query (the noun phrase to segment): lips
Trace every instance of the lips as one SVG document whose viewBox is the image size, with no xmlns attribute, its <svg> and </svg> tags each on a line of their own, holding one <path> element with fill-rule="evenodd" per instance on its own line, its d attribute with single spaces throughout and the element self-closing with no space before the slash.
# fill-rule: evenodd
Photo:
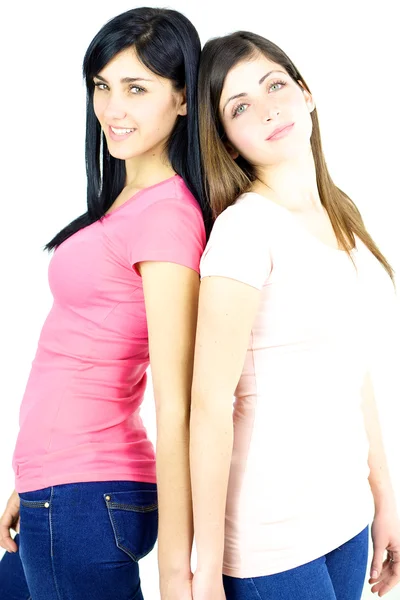
<svg viewBox="0 0 400 600">
<path fill-rule="evenodd" d="M 126 128 L 110 126 L 109 124 L 108 129 L 108 134 L 110 139 L 117 142 L 122 141 L 126 139 L 133 134 L 136 130 L 135 128 Z"/>
<path fill-rule="evenodd" d="M 290 123 L 290 124 L 283 125 L 276 128 L 266 139 L 267 141 L 271 141 L 283 137 L 289 133 L 292 129 L 294 127 L 294 123 Z"/>
<path fill-rule="evenodd" d="M 122 135 L 127 134 L 133 132 L 133 128 L 116 128 L 111 126 L 110 125 L 112 132 L 118 135 Z"/>
</svg>

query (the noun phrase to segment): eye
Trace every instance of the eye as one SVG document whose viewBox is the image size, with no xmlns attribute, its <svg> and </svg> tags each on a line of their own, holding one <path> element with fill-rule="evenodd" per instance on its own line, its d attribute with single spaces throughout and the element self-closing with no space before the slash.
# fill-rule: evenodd
<svg viewBox="0 0 400 600">
<path fill-rule="evenodd" d="M 135 95 L 143 93 L 146 91 L 145 89 L 139 86 L 135 85 L 134 85 L 130 87 L 130 92 Z"/>
<path fill-rule="evenodd" d="M 104 90 L 108 89 L 108 87 L 105 83 L 101 82 L 94 82 L 94 86 L 100 90 Z"/>
<path fill-rule="evenodd" d="M 234 107 L 232 114 L 233 118 L 239 116 L 244 113 L 249 105 L 244 103 L 242 103 Z"/>
<path fill-rule="evenodd" d="M 286 87 L 286 83 L 285 81 L 277 80 L 276 81 L 270 82 L 268 86 L 268 90 L 273 92 L 278 91 L 284 87 L 285 85 Z"/>
</svg>

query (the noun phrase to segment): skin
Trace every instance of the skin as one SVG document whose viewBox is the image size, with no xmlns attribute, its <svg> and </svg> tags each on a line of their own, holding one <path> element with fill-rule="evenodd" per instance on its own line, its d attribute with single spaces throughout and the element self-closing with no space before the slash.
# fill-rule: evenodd
<svg viewBox="0 0 400 600">
<path fill-rule="evenodd" d="M 362 405 L 365 425 L 370 445 L 369 460 L 370 473 L 369 480 L 374 499 L 375 513 L 371 533 L 373 544 L 373 555 L 371 563 L 369 582 L 372 586 L 371 591 L 381 597 L 394 588 L 400 580 L 400 524 L 396 508 L 396 503 L 385 454 L 379 418 L 371 375 L 367 373 L 364 381 L 362 393 L 363 400 Z"/>
<path fill-rule="evenodd" d="M 231 69 L 226 78 L 220 100 L 220 114 L 227 138 L 238 153 L 264 172 L 273 167 L 288 168 L 289 163 L 295 164 L 309 152 L 312 128 L 310 114 L 314 107 L 312 96 L 288 75 L 284 68 L 261 55 L 257 55 L 253 60 L 239 63 Z M 287 139 L 266 143 L 266 138 L 279 126 L 288 125 L 295 122 L 295 126 L 290 135 L 290 144 Z M 245 95 L 234 98 L 239 94 Z"/>
<path fill-rule="evenodd" d="M 191 468 L 198 567 L 194 575 L 193 600 L 226 600 L 221 577 L 224 545 L 224 516 L 233 439 L 232 422 L 232 398 L 241 373 L 252 327 L 260 300 L 260 291 L 245 284 L 224 277 L 204 277 L 201 281 L 192 394 L 191 439 Z M 337 249 L 338 243 L 331 224 L 319 197 L 314 163 L 310 143 L 312 128 L 311 113 L 315 107 L 313 97 L 297 82 L 293 81 L 281 66 L 258 54 L 251 59 L 238 63 L 227 75 L 219 103 L 220 116 L 227 139 L 227 148 L 233 158 L 242 156 L 255 166 L 258 178 L 251 189 L 290 212 L 300 225 L 325 244 Z M 399 581 L 399 565 L 400 531 L 378 426 L 375 419 L 366 419 L 366 428 L 370 442 L 369 464 L 371 469 L 370 482 L 375 501 L 376 511 L 372 532 L 374 547 L 373 567 L 378 573 L 373 590 L 383 595 Z M 278 140 L 267 140 L 275 128 L 294 123 L 289 133 Z M 391 550 L 395 563 L 383 562 L 386 549 Z M 374 405 L 370 393 L 368 405 L 367 413 Z"/>
<path fill-rule="evenodd" d="M 198 273 L 186 267 L 165 262 L 145 262 L 137 264 L 137 268 L 142 277 L 149 335 L 149 348 L 156 407 L 157 433 L 157 469 L 159 512 L 159 531 L 158 546 L 161 596 L 162 600 L 191 600 L 191 581 L 190 556 L 193 538 L 192 509 L 189 468 L 189 410 L 199 286 Z M 106 136 L 108 148 L 112 156 L 126 161 L 126 185 L 109 210 L 110 213 L 140 190 L 164 180 L 175 174 L 165 154 L 165 146 L 178 117 L 186 114 L 185 93 L 175 91 L 170 81 L 154 74 L 139 61 L 133 49 L 118 54 L 95 78 L 94 110 Z M 11 553 L 18 550 L 10 535 L 10 529 L 18 530 L 19 516 L 19 496 L 13 492 L 0 523 L 0 545 Z M 114 141 L 109 132 L 109 126 L 120 128 L 134 128 L 135 132 L 124 141 Z M 124 81 L 128 78 L 136 81 Z"/>
<path fill-rule="evenodd" d="M 95 88 L 93 102 L 95 114 L 105 134 L 109 151 L 114 157 L 125 161 L 127 174 L 125 188 L 109 210 L 110 212 L 139 190 L 159 182 L 172 176 L 174 172 L 165 155 L 165 147 L 178 116 L 186 115 L 187 109 L 184 92 L 175 92 L 171 81 L 156 75 L 142 64 L 133 50 L 129 49 L 119 54 L 94 78 Z M 133 128 L 136 130 L 124 141 L 113 141 L 109 130 L 110 126 L 118 128 Z M 128 78 L 135 81 L 123 81 Z"/>
</svg>

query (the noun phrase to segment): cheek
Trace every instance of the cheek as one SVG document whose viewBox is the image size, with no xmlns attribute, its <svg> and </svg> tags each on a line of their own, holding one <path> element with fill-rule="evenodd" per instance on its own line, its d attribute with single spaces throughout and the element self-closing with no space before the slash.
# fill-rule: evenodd
<svg viewBox="0 0 400 600">
<path fill-rule="evenodd" d="M 143 110 L 142 117 L 144 126 L 156 134 L 162 133 L 163 134 L 169 134 L 172 130 L 177 118 L 175 107 L 169 102 L 161 102 L 148 105 Z"/>
<path fill-rule="evenodd" d="M 304 102 L 297 105 L 294 114 L 297 126 L 297 129 L 305 135 L 310 136 L 312 131 L 312 122 L 311 115 L 306 104 Z"/>
<path fill-rule="evenodd" d="M 135 110 L 132 110 L 132 114 L 135 114 L 143 120 L 143 124 L 147 124 L 151 127 L 162 125 L 167 120 L 172 117 L 173 109 L 169 103 L 158 101 L 147 101 L 144 98 L 141 103 L 137 105 Z"/>
<path fill-rule="evenodd" d="M 304 96 L 300 93 L 291 98 L 288 104 L 288 109 L 297 121 L 303 121 L 308 119 L 310 115 Z"/>
<path fill-rule="evenodd" d="M 95 94 L 93 98 L 93 109 L 96 116 L 99 121 L 101 121 L 104 113 L 105 107 L 105 103 L 104 98 L 100 97 L 99 96 Z"/>
<path fill-rule="evenodd" d="M 242 123 L 237 122 L 233 122 L 226 127 L 225 129 L 227 137 L 235 148 L 242 153 L 247 153 L 258 146 L 260 142 L 260 135 L 262 132 L 259 124 L 253 124 L 247 117 L 246 122 L 242 119 Z"/>
</svg>

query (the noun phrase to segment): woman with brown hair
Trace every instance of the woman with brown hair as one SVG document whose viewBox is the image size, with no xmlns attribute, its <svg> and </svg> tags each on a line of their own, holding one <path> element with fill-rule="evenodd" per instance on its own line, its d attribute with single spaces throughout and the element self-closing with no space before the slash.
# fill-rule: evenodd
<svg viewBox="0 0 400 600">
<path fill-rule="evenodd" d="M 370 376 L 374 329 L 394 276 L 391 267 L 370 236 L 353 201 L 333 184 L 324 160 L 314 99 L 301 74 L 283 51 L 262 37 L 244 31 L 209 41 L 203 50 L 199 83 L 200 131 L 206 186 L 216 222 L 201 262 L 201 285 L 192 394 L 191 433 L 191 466 L 198 565 L 193 582 L 193 600 L 302 600 L 357 600 L 362 596 L 368 553 L 368 530 L 373 498 L 376 510 L 371 530 L 374 548 L 371 570 L 372 591 L 383 596 L 400 580 L 400 527 L 382 442 Z"/>
</svg>

